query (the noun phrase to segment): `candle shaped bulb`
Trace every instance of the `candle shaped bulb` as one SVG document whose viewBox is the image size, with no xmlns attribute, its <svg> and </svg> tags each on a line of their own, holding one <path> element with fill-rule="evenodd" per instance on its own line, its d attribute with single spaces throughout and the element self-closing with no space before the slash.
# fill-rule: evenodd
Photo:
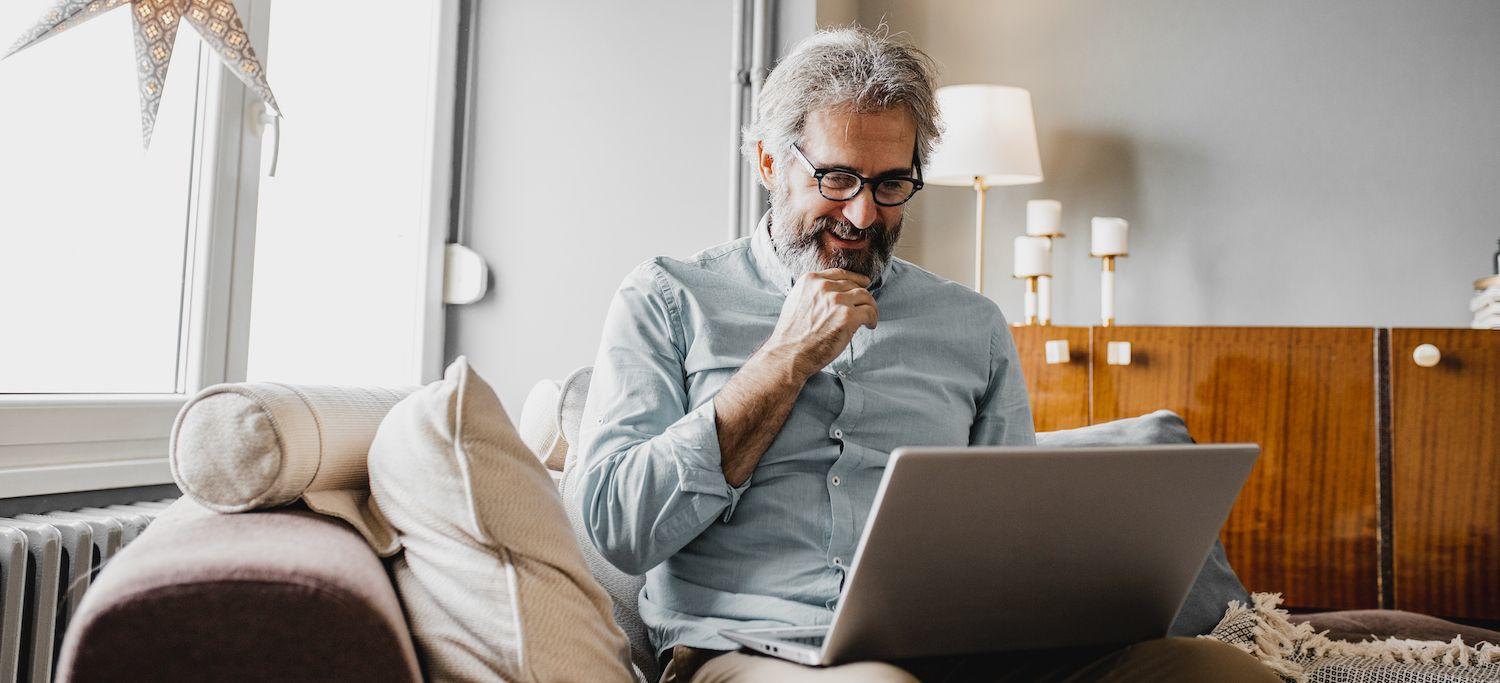
<svg viewBox="0 0 1500 683">
<path fill-rule="evenodd" d="M 1113 217 L 1094 217 L 1092 221 L 1091 254 L 1096 257 L 1111 256 L 1122 256 L 1128 254 L 1128 222 L 1122 219 Z"/>
<path fill-rule="evenodd" d="M 1045 199 L 1027 201 L 1027 224 L 1026 231 L 1028 235 L 1039 236 L 1060 234 L 1061 203 L 1057 200 Z"/>
<path fill-rule="evenodd" d="M 1014 242 L 1014 276 L 1018 278 L 1032 277 L 1051 274 L 1051 262 L 1050 239 L 1027 236 L 1017 236 Z"/>
</svg>

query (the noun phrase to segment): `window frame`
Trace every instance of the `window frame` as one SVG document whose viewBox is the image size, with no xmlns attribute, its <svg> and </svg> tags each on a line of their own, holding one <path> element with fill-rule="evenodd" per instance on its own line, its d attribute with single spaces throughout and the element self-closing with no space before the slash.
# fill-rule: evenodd
<svg viewBox="0 0 1500 683">
<path fill-rule="evenodd" d="M 205 50 L 199 53 L 194 145 L 189 203 L 175 392 L 166 393 L 112 394 L 0 394 L 0 498 L 172 483 L 167 451 L 174 417 L 192 395 L 217 383 L 244 381 L 247 367 L 257 208 L 264 142 L 263 104 Z M 454 178 L 456 37 L 460 21 L 460 0 L 438 0 L 433 29 L 427 149 L 431 160 L 421 192 L 427 211 L 419 229 L 425 249 L 420 255 L 418 354 L 412 360 L 412 375 L 424 382 L 438 378 L 442 369 L 445 319 L 443 300 L 444 249 L 449 231 L 450 201 Z M 268 59 L 271 0 L 237 0 L 245 28 L 264 61 Z"/>
</svg>

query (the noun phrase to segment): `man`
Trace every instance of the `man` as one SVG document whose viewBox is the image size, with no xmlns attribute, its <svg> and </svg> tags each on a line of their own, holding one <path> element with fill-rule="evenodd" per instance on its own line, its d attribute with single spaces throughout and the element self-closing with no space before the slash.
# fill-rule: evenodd
<svg viewBox="0 0 1500 683">
<path fill-rule="evenodd" d="M 950 658 L 815 669 L 737 652 L 719 629 L 828 624 L 890 452 L 902 445 L 1034 445 L 1034 434 L 1024 384 L 1006 321 L 993 301 L 891 255 L 902 230 L 904 205 L 922 187 L 921 168 L 940 132 L 930 59 L 912 47 L 861 29 L 839 29 L 813 35 L 777 66 L 760 94 L 758 122 L 746 131 L 745 150 L 771 194 L 771 210 L 749 237 L 715 247 L 684 261 L 659 257 L 640 265 L 625 279 L 610 308 L 585 411 L 580 446 L 585 472 L 576 503 L 600 553 L 623 571 L 647 576 L 638 606 L 658 651 L 670 657 L 663 680 L 836 680 L 990 677 L 1001 672 L 1086 671 L 1085 675 L 1147 670 L 1154 681 L 1173 675 L 1165 663 L 1212 666 L 1221 679 L 1239 666 L 1276 680 L 1250 657 L 1215 642 L 1171 639 L 1115 652 L 1072 653 L 1063 664 L 1017 656 Z"/>
</svg>

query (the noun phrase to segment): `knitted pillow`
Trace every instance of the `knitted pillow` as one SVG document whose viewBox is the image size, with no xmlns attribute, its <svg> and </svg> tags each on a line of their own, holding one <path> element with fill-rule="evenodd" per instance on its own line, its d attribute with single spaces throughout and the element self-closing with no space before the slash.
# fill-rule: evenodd
<svg viewBox="0 0 1500 683">
<path fill-rule="evenodd" d="M 609 598 L 587 571 L 550 476 L 516 432 L 494 392 L 460 356 L 446 371 L 444 379 L 419 390 L 395 406 L 381 425 L 369 453 L 371 500 L 396 529 L 402 551 L 391 568 L 427 676 L 435 680 L 632 681 L 627 641 L 611 618 Z"/>
<path fill-rule="evenodd" d="M 384 519 L 368 503 L 366 456 L 379 424 L 388 411 L 415 388 L 316 386 L 262 382 L 214 385 L 191 398 L 179 412 L 170 438 L 169 457 L 173 478 L 184 493 L 206 508 L 227 514 L 284 505 L 302 498 L 312 510 L 344 519 L 358 530 L 383 557 L 396 551 L 395 539 Z"/>
</svg>

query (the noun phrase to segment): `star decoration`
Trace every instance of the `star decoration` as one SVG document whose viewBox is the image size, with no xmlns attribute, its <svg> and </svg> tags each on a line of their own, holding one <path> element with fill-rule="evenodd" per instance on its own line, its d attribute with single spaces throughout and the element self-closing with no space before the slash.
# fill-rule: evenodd
<svg viewBox="0 0 1500 683">
<path fill-rule="evenodd" d="M 134 34 L 144 145 L 149 148 L 180 21 L 186 20 L 237 78 L 266 103 L 271 112 L 280 117 L 280 111 L 232 0 L 58 0 L 36 25 L 19 38 L 2 59 L 117 7 L 129 5 L 134 22 Z"/>
</svg>

